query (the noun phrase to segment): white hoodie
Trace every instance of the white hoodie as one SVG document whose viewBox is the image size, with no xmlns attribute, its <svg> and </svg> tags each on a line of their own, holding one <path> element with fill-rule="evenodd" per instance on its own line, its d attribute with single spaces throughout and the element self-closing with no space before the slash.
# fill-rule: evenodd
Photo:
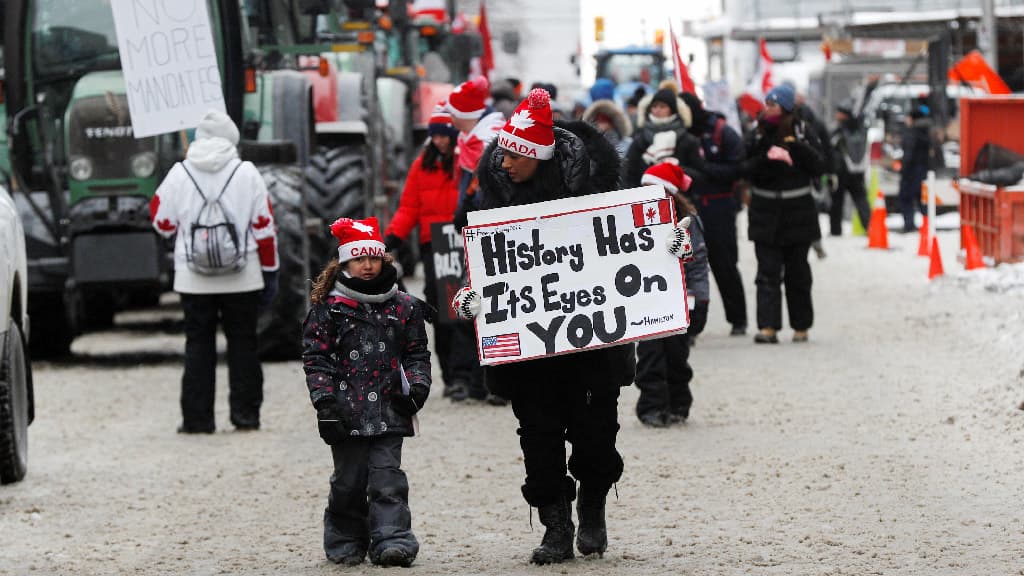
<svg viewBox="0 0 1024 576">
<path fill-rule="evenodd" d="M 262 271 L 278 270 L 275 224 L 266 187 L 262 177 L 253 164 L 239 161 L 236 146 L 224 137 L 209 137 L 196 140 L 190 145 L 185 162 L 174 165 L 160 185 L 151 203 L 151 214 L 154 228 L 165 237 L 177 236 L 174 249 L 175 269 L 174 290 L 180 293 L 199 294 L 241 293 L 263 289 Z M 245 238 L 247 256 L 244 268 L 239 273 L 214 276 L 199 275 L 190 270 L 187 265 L 185 239 L 191 235 L 191 227 L 204 203 L 202 196 L 196 191 L 196 183 L 207 197 L 218 195 L 238 162 L 242 162 L 221 197 L 221 202 L 234 221 L 240 238 Z"/>
</svg>

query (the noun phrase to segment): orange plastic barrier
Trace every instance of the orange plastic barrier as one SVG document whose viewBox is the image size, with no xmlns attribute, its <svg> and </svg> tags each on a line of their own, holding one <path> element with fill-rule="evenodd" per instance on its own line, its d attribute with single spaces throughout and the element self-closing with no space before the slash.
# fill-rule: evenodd
<svg viewBox="0 0 1024 576">
<path fill-rule="evenodd" d="M 999 187 L 961 179 L 959 185 L 961 195 L 960 206 L 961 226 L 970 226 L 974 231 L 982 255 L 992 258 L 995 264 L 1024 261 L 1024 186 Z"/>
</svg>

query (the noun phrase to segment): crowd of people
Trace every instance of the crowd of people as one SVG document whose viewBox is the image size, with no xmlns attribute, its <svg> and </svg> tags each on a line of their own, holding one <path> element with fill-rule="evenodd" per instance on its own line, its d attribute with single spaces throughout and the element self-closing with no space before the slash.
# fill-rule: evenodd
<svg viewBox="0 0 1024 576">
<path fill-rule="evenodd" d="M 411 566 L 419 550 L 408 503 L 409 484 L 400 464 L 404 438 L 416 432 L 418 415 L 431 392 L 431 362 L 438 364 L 445 399 L 510 406 L 517 420 L 525 472 L 522 494 L 547 530 L 529 559 L 536 564 L 558 563 L 580 554 L 604 554 L 608 544 L 604 501 L 625 468 L 617 447 L 619 389 L 636 384 L 640 390 L 635 415 L 644 426 L 662 428 L 686 422 L 694 402 L 689 356 L 712 308 L 709 275 L 714 277 L 732 337 L 748 334 L 745 287 L 738 266 L 737 215 L 746 207 L 757 263 L 755 344 L 778 344 L 784 293 L 794 342 L 807 342 L 814 319 L 809 251 L 820 239 L 816 193 L 823 174 L 837 175 L 830 232 L 840 235 L 843 194 L 850 193 L 862 222 L 868 217 L 863 187 L 864 145 L 851 109 L 840 106 L 836 131 L 831 136 L 804 110 L 793 88 L 782 85 L 767 93 L 763 111 L 748 134 L 738 134 L 718 111 L 706 109 L 699 96 L 666 82 L 650 93 L 637 93 L 621 107 L 607 81 L 594 84 L 589 105 L 560 111 L 552 84 L 537 83 L 525 96 L 517 78 L 491 83 L 481 76 L 458 86 L 430 117 L 427 139 L 409 171 L 398 209 L 384 231 L 375 219 L 340 219 L 330 227 L 339 251 L 314 281 L 309 314 L 303 328 L 303 365 L 320 435 L 331 448 L 334 465 L 323 523 L 325 556 L 335 563 Z M 450 222 L 461 229 L 472 211 L 530 204 L 646 185 L 661 186 L 675 203 L 677 218 L 666 249 L 683 262 L 689 299 L 689 331 L 656 339 L 482 368 L 478 359 L 473 320 L 480 310 L 480 295 L 468 284 L 448 304 L 438 292 L 430 226 Z M 258 429 L 263 380 L 254 351 L 256 309 L 273 298 L 277 268 L 273 219 L 258 172 L 237 158 L 238 131 L 225 116 L 212 114 L 202 123 L 187 157 L 158 189 L 153 206 L 154 227 L 167 237 L 177 236 L 176 258 L 182 271 L 176 278 L 186 317 L 186 365 L 182 383 L 182 433 L 213 432 L 213 334 L 219 317 L 227 335 L 232 423 L 241 430 Z M 240 246 L 241 262 L 233 269 L 199 270 L 197 231 L 210 235 L 225 228 Z M 402 292 L 391 254 L 417 231 L 425 281 L 423 301 Z M 429 311 L 450 305 L 461 320 L 432 325 L 433 359 L 427 348 Z M 201 221 L 212 199 L 231 205 L 231 226 Z M 509 122 L 513 114 L 529 117 L 529 124 Z"/>
</svg>

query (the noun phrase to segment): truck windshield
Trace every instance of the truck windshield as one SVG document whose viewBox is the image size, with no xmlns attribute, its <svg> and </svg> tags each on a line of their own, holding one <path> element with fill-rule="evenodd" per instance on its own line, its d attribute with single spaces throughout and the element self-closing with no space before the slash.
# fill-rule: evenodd
<svg viewBox="0 0 1024 576">
<path fill-rule="evenodd" d="M 652 54 L 609 54 L 599 57 L 597 64 L 596 77 L 601 78 L 608 78 L 617 84 L 628 82 L 640 82 L 646 84 L 655 83 L 661 81 L 661 62 Z"/>
<path fill-rule="evenodd" d="M 108 69 L 119 66 L 118 48 L 110 0 L 43 0 L 33 3 L 35 8 L 32 17 L 33 64 L 36 76 L 49 77 L 68 75 L 78 75 L 88 69 Z"/>
</svg>

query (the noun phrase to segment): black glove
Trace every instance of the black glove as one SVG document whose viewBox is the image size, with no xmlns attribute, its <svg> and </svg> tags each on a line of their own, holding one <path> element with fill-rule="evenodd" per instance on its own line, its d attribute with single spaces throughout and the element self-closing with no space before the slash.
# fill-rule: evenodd
<svg viewBox="0 0 1024 576">
<path fill-rule="evenodd" d="M 699 335 L 704 329 L 706 325 L 708 314 L 709 304 L 709 300 L 701 300 L 696 302 L 695 307 L 690 313 L 690 325 L 687 333 L 692 336 Z"/>
<path fill-rule="evenodd" d="M 332 396 L 321 400 L 315 405 L 317 409 L 318 428 L 319 434 L 326 444 L 334 446 L 341 443 L 346 438 L 346 427 L 337 401 Z"/>
<path fill-rule="evenodd" d="M 392 407 L 395 412 L 403 417 L 410 418 L 419 411 L 420 407 L 411 396 L 405 395 L 397 395 L 392 399 L 391 404 Z"/>
<path fill-rule="evenodd" d="M 268 307 L 272 302 L 278 291 L 278 279 L 279 275 L 278 271 L 262 271 L 264 286 L 259 297 L 259 305 L 264 308 Z"/>
<path fill-rule="evenodd" d="M 387 252 L 393 252 L 399 248 L 404 244 L 403 240 L 396 235 L 392 234 L 388 234 L 384 239 L 385 248 Z"/>
</svg>

